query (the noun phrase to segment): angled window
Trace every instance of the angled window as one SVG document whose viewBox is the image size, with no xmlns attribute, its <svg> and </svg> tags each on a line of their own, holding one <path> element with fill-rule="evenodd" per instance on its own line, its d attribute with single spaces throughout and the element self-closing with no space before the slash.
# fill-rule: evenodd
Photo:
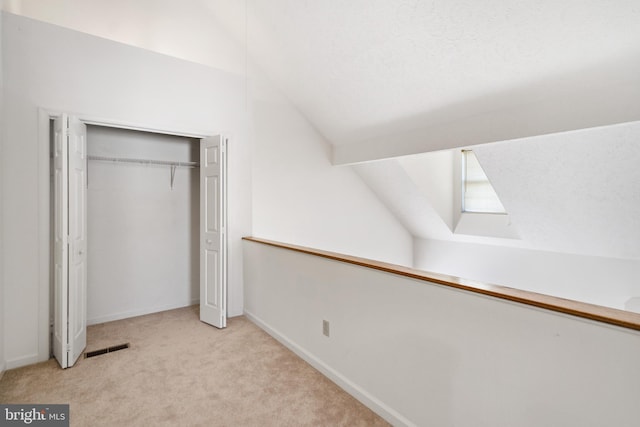
<svg viewBox="0 0 640 427">
<path fill-rule="evenodd" d="M 506 214 L 506 210 L 499 199 L 498 196 L 481 166 L 475 154 L 470 150 L 462 150 L 462 212 L 469 213 L 479 213 Z"/>
</svg>

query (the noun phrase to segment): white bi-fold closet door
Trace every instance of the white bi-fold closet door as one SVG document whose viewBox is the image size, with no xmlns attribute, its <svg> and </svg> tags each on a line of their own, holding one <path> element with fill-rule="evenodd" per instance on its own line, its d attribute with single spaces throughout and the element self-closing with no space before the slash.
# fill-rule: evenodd
<svg viewBox="0 0 640 427">
<path fill-rule="evenodd" d="M 226 327 L 227 271 L 226 263 L 227 257 L 227 236 L 226 193 L 226 140 L 219 136 L 213 136 L 201 140 L 200 145 L 200 292 L 200 320 L 220 328 Z"/>
<path fill-rule="evenodd" d="M 54 250 L 54 305 L 53 354 L 63 368 L 73 365 L 86 346 L 86 336 L 87 242 L 86 157 L 86 126 L 75 118 L 64 114 L 54 121 L 53 165 L 54 169 L 54 208 L 53 228 Z"/>
<path fill-rule="evenodd" d="M 53 354 L 63 368 L 73 366 L 86 346 L 87 304 L 87 240 L 92 237 L 87 235 L 87 128 L 77 117 L 63 114 L 54 120 L 53 157 L 53 267 L 53 309 L 54 313 L 53 342 Z M 219 135 L 200 140 L 200 183 L 199 257 L 200 317 L 202 321 L 220 328 L 226 327 L 227 249 L 226 188 L 226 140 Z"/>
</svg>

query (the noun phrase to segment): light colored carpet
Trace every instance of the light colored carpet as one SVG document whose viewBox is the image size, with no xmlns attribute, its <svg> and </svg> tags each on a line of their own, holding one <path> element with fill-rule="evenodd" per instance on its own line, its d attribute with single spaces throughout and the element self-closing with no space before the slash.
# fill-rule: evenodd
<svg viewBox="0 0 640 427">
<path fill-rule="evenodd" d="M 69 403 L 71 426 L 181 425 L 185 426 L 381 426 L 387 423 L 244 317 L 229 319 L 227 329 L 219 330 L 199 322 L 197 306 L 157 313 L 88 327 L 88 351 L 129 342 L 131 348 L 78 361 L 73 368 L 62 370 L 54 360 L 6 372 L 0 382 L 0 403 Z"/>
</svg>

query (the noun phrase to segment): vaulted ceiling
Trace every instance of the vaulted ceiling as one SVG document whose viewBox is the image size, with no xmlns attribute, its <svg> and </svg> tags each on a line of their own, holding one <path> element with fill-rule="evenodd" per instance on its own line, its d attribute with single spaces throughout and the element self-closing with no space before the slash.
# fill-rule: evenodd
<svg viewBox="0 0 640 427">
<path fill-rule="evenodd" d="M 508 213 L 510 223 L 517 231 L 515 238 L 505 239 L 483 226 L 470 233 L 461 230 L 454 209 L 455 185 L 460 185 L 460 178 L 456 177 L 454 149 L 353 165 L 355 170 L 412 235 L 419 238 L 464 242 L 477 242 L 558 252 L 628 259 L 640 259 L 640 170 L 640 122 L 635 122 L 476 146 L 473 149 Z"/>
<path fill-rule="evenodd" d="M 203 0 L 218 17 L 228 15 L 229 20 L 220 20 L 237 39 L 247 41 L 248 54 L 269 76 L 333 146 L 351 145 L 361 152 L 372 146 L 378 153 L 358 156 L 345 151 L 343 163 L 534 135 L 640 119 L 640 104 L 625 97 L 638 99 L 637 76 L 640 71 L 640 3 L 636 0 L 535 0 L 513 1 L 491 0 L 246 0 L 246 23 L 239 19 L 242 7 L 229 1 Z M 485 121 L 509 121 L 500 125 L 503 131 L 491 131 L 467 120 L 489 114 Z M 399 139 L 424 141 L 437 134 L 431 145 L 418 142 L 398 152 L 380 146 L 409 144 Z M 497 110 L 511 111 L 523 108 L 524 119 L 489 115 Z M 553 117 L 535 117 L 563 107 L 572 107 L 553 114 L 564 115 L 561 123 L 553 122 Z M 479 136 L 453 133 L 458 124 L 466 123 Z M 526 106 L 539 103 L 542 99 L 549 99 L 536 110 L 526 110 Z M 612 112 L 612 105 L 626 105 L 621 111 Z M 629 83 L 623 88 L 614 87 L 622 81 Z"/>
<path fill-rule="evenodd" d="M 110 0 L 4 0 L 5 10 L 237 73 L 246 72 L 249 80 L 265 75 L 331 144 L 334 164 L 350 164 L 390 158 L 397 159 L 359 165 L 354 168 L 414 236 L 431 239 L 474 241 L 474 236 L 456 235 L 452 207 L 451 154 L 440 150 L 473 146 L 522 239 L 501 240 L 497 244 L 625 258 L 640 258 L 640 200 L 637 192 L 640 127 L 640 1 L 636 0 L 244 0 Z M 398 158 L 428 152 L 427 159 Z"/>
<path fill-rule="evenodd" d="M 604 125 L 640 120 L 640 2 L 636 0 L 322 0 L 135 0 L 4 0 L 4 9 L 78 30 L 236 72 L 248 72 L 250 78 L 264 73 L 293 103 L 334 148 L 334 163 L 343 164 Z"/>
</svg>

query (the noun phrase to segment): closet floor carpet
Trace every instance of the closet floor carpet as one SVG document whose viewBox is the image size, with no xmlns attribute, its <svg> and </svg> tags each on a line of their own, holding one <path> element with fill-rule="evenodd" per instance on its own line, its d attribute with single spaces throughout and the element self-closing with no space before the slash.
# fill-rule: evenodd
<svg viewBox="0 0 640 427">
<path fill-rule="evenodd" d="M 244 317 L 230 318 L 226 329 L 220 330 L 199 322 L 197 306 L 178 309 L 89 327 L 87 352 L 129 342 L 130 348 L 89 358 L 81 357 L 73 368 L 62 370 L 54 360 L 5 372 L 0 382 L 0 403 L 52 404 L 70 403 L 70 425 L 75 426 L 121 425 L 240 426 L 365 426 L 389 425 L 386 422 Z"/>
</svg>

